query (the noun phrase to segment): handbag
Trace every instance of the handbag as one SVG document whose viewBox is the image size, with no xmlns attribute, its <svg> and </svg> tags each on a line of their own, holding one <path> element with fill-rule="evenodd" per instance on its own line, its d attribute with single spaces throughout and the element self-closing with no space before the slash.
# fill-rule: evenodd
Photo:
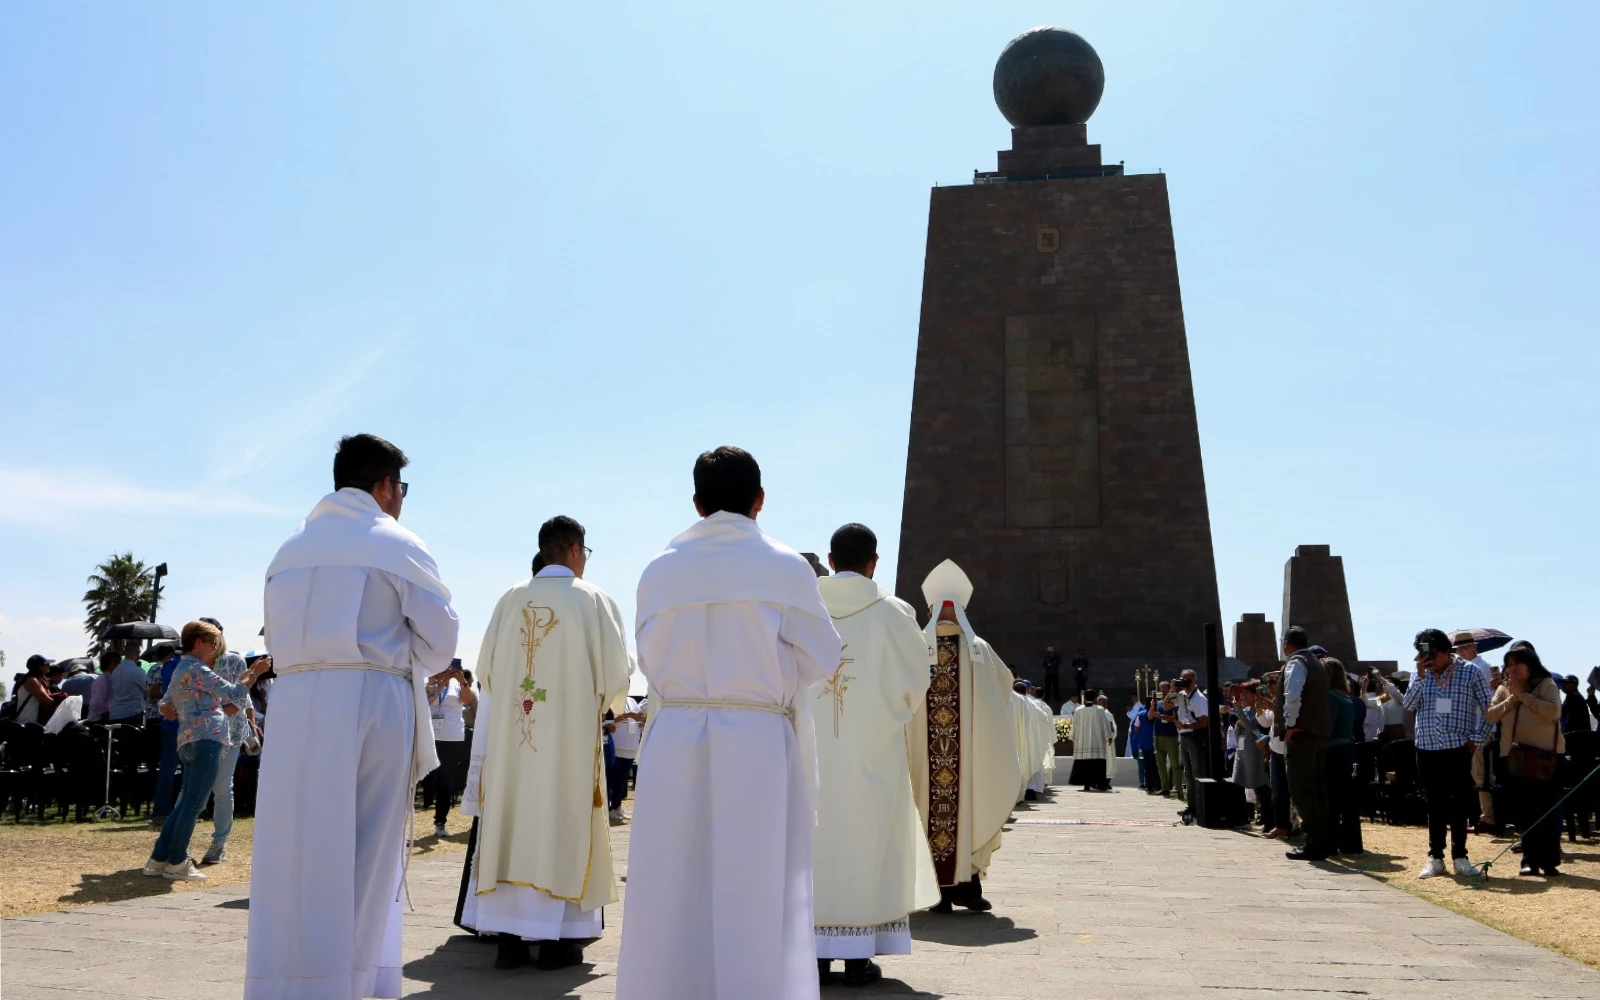
<svg viewBox="0 0 1600 1000">
<path fill-rule="evenodd" d="M 1554 781 L 1559 757 L 1555 752 L 1514 741 L 1507 759 L 1508 771 L 1516 778 L 1527 781 L 1542 782 Z M 1513 721 L 1512 733 L 1514 738 L 1520 716 L 1520 702 Z"/>
</svg>

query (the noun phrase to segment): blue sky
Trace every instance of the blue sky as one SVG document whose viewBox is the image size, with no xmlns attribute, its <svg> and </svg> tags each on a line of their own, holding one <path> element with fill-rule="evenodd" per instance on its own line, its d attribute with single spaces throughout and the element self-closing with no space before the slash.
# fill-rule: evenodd
<svg viewBox="0 0 1600 1000">
<path fill-rule="evenodd" d="M 1534 640 L 1556 671 L 1600 662 L 1593 645 L 1597 412 L 1593 235 L 1600 230 L 1600 72 L 1591 56 L 1600 15 L 1592 5 L 817 2 L 803 5 L 278 4 L 250 10 L 197 5 L 8 5 L 0 38 L 0 349 L 0 643 L 16 669 L 28 653 L 80 654 L 83 578 L 113 550 L 171 565 L 166 620 L 219 616 L 242 647 L 260 625 L 260 576 L 277 544 L 326 489 L 337 436 L 366 429 L 393 439 L 413 456 L 405 521 L 429 542 L 456 594 L 470 663 L 497 595 L 526 572 L 539 522 L 560 511 L 586 522 L 596 554 L 589 573 L 631 612 L 634 583 L 646 559 L 692 520 L 690 464 L 703 448 L 737 442 L 764 463 L 768 531 L 799 548 L 823 550 L 834 526 L 855 519 L 877 528 L 893 580 L 930 186 L 965 182 L 1010 141 L 989 90 L 993 61 L 1009 37 L 1042 22 L 1079 29 L 1101 52 L 1109 83 L 1089 131 L 1111 161 L 1169 176 L 1225 624 L 1252 610 L 1279 617 L 1283 564 L 1297 543 L 1328 543 L 1345 559 L 1361 655 L 1402 658 L 1417 627 L 1487 624 Z"/>
</svg>

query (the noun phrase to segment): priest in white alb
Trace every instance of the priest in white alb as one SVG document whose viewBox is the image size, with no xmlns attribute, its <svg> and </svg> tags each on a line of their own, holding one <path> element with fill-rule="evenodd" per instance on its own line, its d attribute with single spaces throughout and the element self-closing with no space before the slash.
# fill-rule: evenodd
<svg viewBox="0 0 1600 1000">
<path fill-rule="evenodd" d="M 1026 696 L 1040 718 L 1039 723 L 1044 754 L 1041 767 L 1036 775 L 1038 783 L 1037 791 L 1042 794 L 1047 791 L 1054 781 L 1056 732 L 1054 714 L 1047 702 L 1040 698 L 1037 686 L 1029 682 Z"/>
<path fill-rule="evenodd" d="M 824 602 L 843 643 L 841 664 L 810 694 L 816 725 L 820 792 L 813 848 L 817 961 L 821 982 L 829 980 L 832 960 L 843 960 L 843 985 L 863 986 L 882 978 L 873 956 L 911 953 L 909 914 L 939 902 L 930 856 L 912 794 L 905 727 L 925 697 L 930 680 L 924 638 L 913 609 L 872 580 L 878 561 L 876 535 L 864 525 L 851 523 L 834 532 L 827 561 L 837 574 L 818 580 Z"/>
<path fill-rule="evenodd" d="M 993 907 L 982 895 L 981 883 L 1025 778 L 1015 742 L 1011 672 L 995 651 L 974 632 L 965 611 L 974 587 L 955 563 L 946 559 L 929 574 L 922 586 L 931 617 L 923 633 L 931 685 L 907 729 L 913 785 L 942 898 L 934 912 L 950 912 L 953 904 L 982 912 Z"/>
<path fill-rule="evenodd" d="M 264 596 L 265 638 L 277 664 L 270 731 L 264 742 L 256 810 L 244 994 L 245 1000 L 353 1000 L 401 996 L 401 885 L 406 857 L 406 834 L 417 782 L 438 765 L 425 690 L 428 678 L 444 671 L 454 656 L 459 624 L 434 560 L 419 537 L 397 523 L 408 487 L 399 477 L 408 460 L 396 446 L 374 435 L 342 438 L 333 464 L 335 492 L 323 498 L 279 550 L 268 570 Z"/>
<path fill-rule="evenodd" d="M 703 519 L 673 540 L 646 568 L 638 587 L 636 632 L 639 667 L 650 685 L 649 720 L 640 753 L 616 994 L 619 1000 L 809 1000 L 819 995 L 814 938 L 812 867 L 816 749 L 807 689 L 833 675 L 840 662 L 840 641 L 823 604 L 813 569 L 800 554 L 768 537 L 755 522 L 764 505 L 759 466 L 749 452 L 726 446 L 701 455 L 694 466 L 695 506 Z"/>
<path fill-rule="evenodd" d="M 1086 692 L 1085 703 L 1074 712 L 1072 725 L 1073 747 L 1073 766 L 1069 781 L 1086 791 L 1111 791 L 1108 767 L 1115 753 L 1116 723 L 1105 703 L 1107 699 L 1102 696 L 1095 700 L 1095 692 Z"/>
<path fill-rule="evenodd" d="M 602 589 L 582 578 L 588 561 L 584 527 L 571 517 L 558 516 L 542 524 L 538 538 L 543 568 L 502 595 L 491 618 L 476 665 L 488 712 L 479 709 L 477 727 L 487 726 L 486 744 L 477 775 L 478 824 L 461 923 L 480 933 L 500 936 L 495 968 L 514 969 L 529 960 L 528 942 L 540 942 L 536 967 L 550 971 L 580 963 L 583 947 L 602 936 L 602 906 L 619 899 L 610 850 L 601 731 L 601 714 L 626 692 L 631 666 L 622 616 L 615 602 Z"/>
<path fill-rule="evenodd" d="M 1020 769 L 1021 781 L 1016 794 L 1016 802 L 1037 800 L 1039 790 L 1034 779 L 1035 773 L 1041 769 L 1042 753 L 1039 730 L 1036 724 L 1036 714 L 1026 696 L 1026 681 L 1018 679 L 1013 681 L 1011 698 L 1013 723 L 1013 732 Z"/>
</svg>

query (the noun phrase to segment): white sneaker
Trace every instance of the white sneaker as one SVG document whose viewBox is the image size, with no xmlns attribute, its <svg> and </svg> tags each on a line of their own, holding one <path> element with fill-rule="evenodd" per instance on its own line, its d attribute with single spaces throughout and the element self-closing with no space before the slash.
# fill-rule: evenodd
<svg viewBox="0 0 1600 1000">
<path fill-rule="evenodd" d="M 1447 870 L 1443 860 L 1438 858 L 1430 858 L 1418 875 L 1418 879 L 1425 879 L 1446 874 Z"/>
<path fill-rule="evenodd" d="M 1477 869 L 1466 856 L 1454 859 L 1454 871 L 1457 876 L 1464 877 L 1475 877 L 1479 874 Z"/>
<path fill-rule="evenodd" d="M 615 809 L 610 810 L 608 814 L 609 818 L 612 822 L 621 823 L 626 821 L 626 815 L 620 807 Z"/>
<path fill-rule="evenodd" d="M 434 835 L 440 838 L 446 838 L 450 835 L 446 825 L 442 824 L 437 824 L 435 828 Z"/>
<path fill-rule="evenodd" d="M 167 880 L 177 881 L 207 881 L 207 875 L 199 870 L 192 858 L 186 858 L 181 864 L 169 865 L 165 867 L 164 876 Z"/>
<path fill-rule="evenodd" d="M 142 870 L 141 874 L 148 877 L 159 877 L 165 874 L 167 867 L 167 863 L 159 859 L 153 857 L 147 861 Z"/>
</svg>

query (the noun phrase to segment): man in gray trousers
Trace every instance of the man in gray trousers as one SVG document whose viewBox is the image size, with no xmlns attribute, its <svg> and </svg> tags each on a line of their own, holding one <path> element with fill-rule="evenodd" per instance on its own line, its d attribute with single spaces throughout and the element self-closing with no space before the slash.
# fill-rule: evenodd
<svg viewBox="0 0 1600 1000">
<path fill-rule="evenodd" d="M 1286 767 L 1291 801 L 1299 814 L 1305 834 L 1304 846 L 1285 852 L 1288 859 L 1312 861 L 1326 859 L 1332 852 L 1325 760 L 1331 734 L 1327 671 L 1317 656 L 1309 649 L 1310 641 L 1305 629 L 1292 625 L 1284 630 L 1282 649 L 1287 660 L 1276 699 L 1274 728 L 1278 736 L 1286 742 Z"/>
</svg>

